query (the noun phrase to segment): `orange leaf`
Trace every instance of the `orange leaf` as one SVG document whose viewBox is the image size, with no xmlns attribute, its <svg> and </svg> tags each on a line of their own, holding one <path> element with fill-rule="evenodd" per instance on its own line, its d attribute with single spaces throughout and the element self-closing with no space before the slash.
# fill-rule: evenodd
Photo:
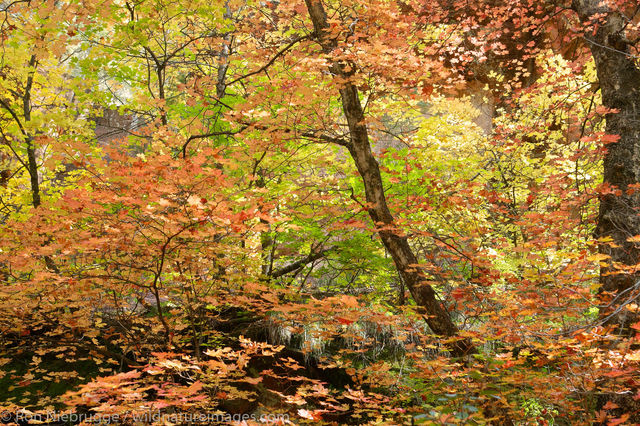
<svg viewBox="0 0 640 426">
<path fill-rule="evenodd" d="M 629 414 L 625 414 L 619 418 L 613 419 L 609 421 L 608 420 L 607 426 L 615 426 L 624 423 L 629 419 L 630 415 Z"/>
<path fill-rule="evenodd" d="M 609 401 L 601 408 L 608 410 L 610 410 L 615 409 L 620 407 L 615 403 L 611 401 Z"/>
</svg>

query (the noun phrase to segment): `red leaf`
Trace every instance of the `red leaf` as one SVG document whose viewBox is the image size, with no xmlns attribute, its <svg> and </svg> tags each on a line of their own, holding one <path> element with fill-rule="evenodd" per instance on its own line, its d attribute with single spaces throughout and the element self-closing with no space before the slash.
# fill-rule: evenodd
<svg viewBox="0 0 640 426">
<path fill-rule="evenodd" d="M 458 301 L 464 298 L 465 296 L 466 291 L 464 289 L 460 288 L 455 288 L 451 293 L 451 297 L 457 301 Z"/>
<path fill-rule="evenodd" d="M 340 317 L 336 317 L 336 319 L 340 324 L 349 325 L 353 323 L 355 321 Z"/>
<path fill-rule="evenodd" d="M 433 85 L 429 84 L 424 84 L 422 88 L 422 93 L 423 95 L 428 97 L 429 96 L 433 93 L 434 89 Z"/>
</svg>

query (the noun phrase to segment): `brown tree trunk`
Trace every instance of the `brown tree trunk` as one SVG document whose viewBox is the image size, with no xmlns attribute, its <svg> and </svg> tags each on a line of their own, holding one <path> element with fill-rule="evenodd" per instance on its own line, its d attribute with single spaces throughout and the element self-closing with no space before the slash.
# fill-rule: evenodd
<svg viewBox="0 0 640 426">
<path fill-rule="evenodd" d="M 601 310 L 601 318 L 610 324 L 615 324 L 621 332 L 628 333 L 630 324 L 639 319 L 623 306 L 638 296 L 638 284 L 640 273 L 635 266 L 640 262 L 640 244 L 627 241 L 631 237 L 640 235 L 640 192 L 627 191 L 640 182 L 640 70 L 630 52 L 629 43 L 624 36 L 626 21 L 620 13 L 613 11 L 598 0 L 573 0 L 573 6 L 585 28 L 585 37 L 594 58 L 604 106 L 620 111 L 606 115 L 606 133 L 620 136 L 619 141 L 608 145 L 604 161 L 604 173 L 603 180 L 621 191 L 620 195 L 608 194 L 601 199 L 596 233 L 598 237 L 611 240 L 600 244 L 600 252 L 609 256 L 609 266 L 601 269 L 601 293 L 610 293 L 614 299 L 606 298 L 607 304 Z M 604 17 L 597 26 L 595 35 L 592 31 L 594 24 L 591 20 L 597 13 Z"/>
<path fill-rule="evenodd" d="M 378 233 L 384 245 L 391 255 L 395 265 L 416 303 L 421 309 L 431 330 L 438 335 L 446 337 L 457 336 L 458 330 L 442 303 L 438 299 L 434 290 L 426 281 L 417 265 L 418 261 L 406 238 L 394 230 L 394 219 L 387 205 L 379 166 L 372 152 L 364 115 L 357 88 L 348 81 L 351 76 L 355 67 L 335 60 L 329 69 L 334 75 L 344 82 L 340 89 L 342 108 L 347 120 L 350 133 L 350 140 L 346 145 L 364 182 L 368 212 L 375 225 L 381 227 Z M 337 46 L 336 40 L 329 37 L 327 31 L 329 27 L 326 13 L 320 0 L 305 0 L 314 28 L 315 38 L 320 44 L 325 54 L 330 54 Z M 461 340 L 449 346 L 454 356 L 461 356 L 474 350 L 469 340 Z"/>
<path fill-rule="evenodd" d="M 39 182 L 38 169 L 34 144 L 34 139 L 30 134 L 25 134 L 25 141 L 27 146 L 28 170 L 30 177 L 32 196 L 32 205 L 36 208 L 40 206 L 41 202 Z M 23 100 L 23 114 L 25 122 L 31 122 L 31 93 L 37 60 L 36 56 L 32 55 L 29 62 L 30 71 L 24 88 Z"/>
</svg>

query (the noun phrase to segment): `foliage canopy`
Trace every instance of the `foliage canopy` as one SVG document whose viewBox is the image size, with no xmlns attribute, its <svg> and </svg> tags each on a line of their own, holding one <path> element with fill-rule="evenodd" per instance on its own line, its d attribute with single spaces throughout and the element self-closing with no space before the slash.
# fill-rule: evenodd
<svg viewBox="0 0 640 426">
<path fill-rule="evenodd" d="M 13 417 L 56 409 L 134 419 L 143 413 L 286 414 L 290 423 L 385 424 L 621 424 L 638 421 L 639 248 L 640 129 L 639 10 L 635 1 L 562 0 L 454 3 L 446 1 L 254 0 L 19 0 L 0 3 L 0 356 L 3 408 Z"/>
</svg>

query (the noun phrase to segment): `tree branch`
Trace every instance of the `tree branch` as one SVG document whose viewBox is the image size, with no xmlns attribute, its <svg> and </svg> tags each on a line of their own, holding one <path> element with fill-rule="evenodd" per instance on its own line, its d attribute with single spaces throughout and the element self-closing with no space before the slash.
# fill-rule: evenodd
<svg viewBox="0 0 640 426">
<path fill-rule="evenodd" d="M 306 257 L 274 271 L 268 275 L 272 278 L 277 278 L 290 273 L 295 272 L 302 268 L 308 264 L 315 261 L 325 257 L 327 253 L 335 249 L 335 247 L 331 247 L 317 252 L 312 252 Z"/>
<path fill-rule="evenodd" d="M 310 39 L 312 35 L 305 35 L 296 38 L 293 40 L 286 46 L 275 54 L 273 58 L 264 65 L 258 69 L 254 71 L 239 77 L 226 84 L 226 86 L 230 86 L 235 83 L 254 75 L 264 72 L 281 56 L 283 55 L 296 44 L 303 40 Z"/>
</svg>

